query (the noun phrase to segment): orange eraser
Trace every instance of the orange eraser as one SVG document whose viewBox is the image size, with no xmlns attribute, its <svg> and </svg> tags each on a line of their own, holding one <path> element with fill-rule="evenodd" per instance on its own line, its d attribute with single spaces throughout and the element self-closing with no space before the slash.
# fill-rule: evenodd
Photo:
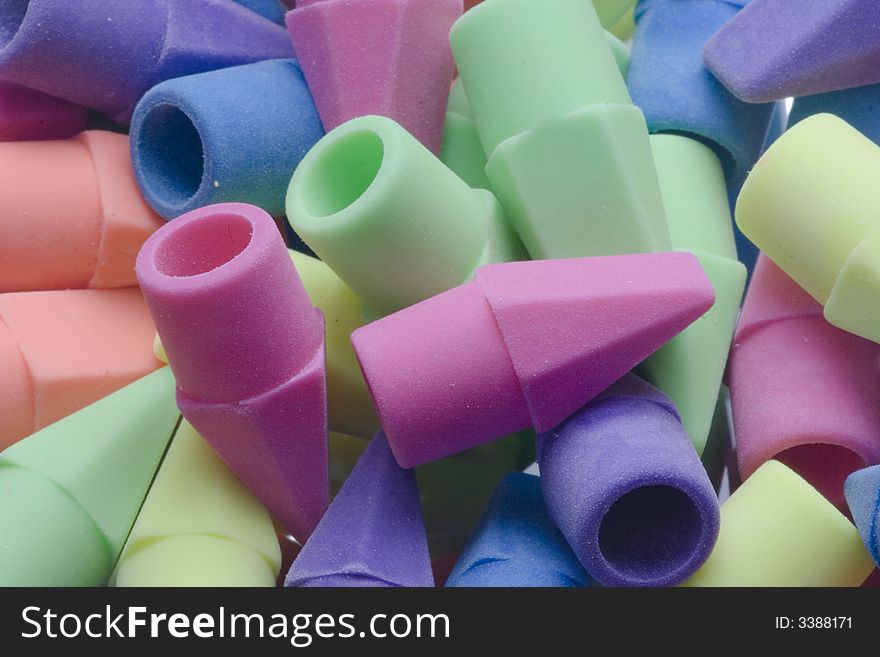
<svg viewBox="0 0 880 657">
<path fill-rule="evenodd" d="M 144 201 L 134 179 L 127 136 L 103 131 L 88 131 L 68 140 L 56 141 L 0 143 L 0 179 L 4 180 L 0 194 L 0 292 L 9 292 L 74 288 L 110 288 L 136 285 L 134 262 L 143 241 L 164 223 Z"/>
<path fill-rule="evenodd" d="M 162 364 L 153 356 L 152 343 L 155 327 L 138 288 L 113 290 L 73 290 L 0 294 L 0 451 L 24 437 L 90 404 L 158 368 Z"/>
</svg>

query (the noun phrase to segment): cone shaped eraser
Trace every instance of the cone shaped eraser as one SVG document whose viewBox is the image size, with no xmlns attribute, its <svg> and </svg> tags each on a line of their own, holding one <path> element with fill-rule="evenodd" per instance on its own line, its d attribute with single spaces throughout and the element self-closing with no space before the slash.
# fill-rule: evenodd
<svg viewBox="0 0 880 657">
<path fill-rule="evenodd" d="M 271 518 L 266 510 L 235 476 L 187 421 L 182 420 L 134 524 L 112 578 L 112 584 L 119 587 L 142 586 L 274 586 L 280 566 L 280 550 Z"/>
<path fill-rule="evenodd" d="M 475 280 L 356 330 L 351 337 L 388 441 L 403 468 L 422 464 L 531 426 L 545 432 L 566 418 L 709 309 L 714 301 L 712 287 L 695 257 L 684 252 L 510 263 L 485 266 L 477 270 Z"/>
<path fill-rule="evenodd" d="M 576 0 L 487 0 L 462 16 L 451 29 L 450 40 L 462 83 L 486 152 L 490 157 L 498 145 L 551 119 L 558 119 L 595 104 L 629 104 L 630 97 L 592 3 Z"/>
<path fill-rule="evenodd" d="M 243 6 L 278 24 L 283 24 L 285 15 L 288 9 L 282 0 L 233 0 Z"/>
<path fill-rule="evenodd" d="M 459 558 L 446 582 L 446 587 L 582 587 L 590 585 L 591 579 L 581 565 L 562 535 L 547 514 L 538 477 L 521 473 L 514 473 L 507 476 L 498 487 L 470 542 Z"/>
<path fill-rule="evenodd" d="M 526 258 L 521 244 L 506 223 L 497 201 L 490 192 L 470 188 L 403 128 L 388 117 L 368 116 L 351 120 L 329 133 L 307 154 L 291 179 L 287 197 L 287 215 L 294 230 L 364 301 L 372 312 L 385 315 L 466 282 L 479 265 Z"/>
<path fill-rule="evenodd" d="M 841 509 L 845 509 L 842 482 L 851 471 L 878 461 L 880 398 L 877 391 L 879 346 L 833 327 L 821 317 L 821 306 L 763 255 L 759 259 L 735 340 L 728 372 L 733 392 L 733 417 L 736 428 L 740 472 L 746 477 L 765 460 L 774 456 L 794 469 Z"/>
<path fill-rule="evenodd" d="M 290 251 L 291 257 L 312 304 L 324 314 L 326 330 L 325 335 L 329 430 L 369 439 L 379 429 L 379 422 L 362 373 L 351 344 L 350 337 L 353 331 L 363 325 L 362 302 L 328 266 L 320 260 L 298 252 Z"/>
<path fill-rule="evenodd" d="M 671 250 L 671 245 L 644 117 L 638 107 L 620 104 L 597 104 L 558 119 L 550 120 L 499 145 L 488 159 L 486 173 L 514 228 L 533 259 L 545 259 L 620 254 Z"/>
<path fill-rule="evenodd" d="M 85 108 L 22 86 L 12 83 L 0 81 L 0 141 L 17 141 L 63 139 L 71 137 L 84 130 L 86 126 L 87 112 Z"/>
<path fill-rule="evenodd" d="M 822 316 L 821 307 L 763 254 L 755 268 L 732 349 L 728 372 L 740 474 L 747 479 L 764 462 L 775 457 L 796 471 L 841 509 L 845 509 L 843 482 L 852 471 L 880 462 L 880 346 L 830 325 Z"/>
<path fill-rule="evenodd" d="M 146 305 L 137 288 L 118 290 L 83 290 L 13 293 L 0 295 L 0 429 L 0 450 L 94 402 L 149 373 L 162 364 L 153 357 L 151 341 L 155 329 Z"/>
<path fill-rule="evenodd" d="M 82 288 L 122 287 L 135 285 L 134 264 L 136 255 L 146 238 L 162 225 L 162 220 L 144 203 L 134 179 L 129 154 L 129 142 L 127 136 L 101 131 L 87 131 L 69 140 L 61 141 L 0 143 L 0 169 L 4 182 L 0 198 L 0 292 Z M 47 193 L 47 179 L 52 181 L 52 193 Z"/>
<path fill-rule="evenodd" d="M 131 126 L 132 160 L 139 185 L 146 199 L 166 220 L 209 204 L 231 201 L 257 205 L 273 216 L 284 215 L 284 194 L 291 176 L 302 158 L 324 133 L 299 65 L 295 60 L 273 60 L 218 70 L 166 81 L 149 90 L 136 107 Z"/>
<path fill-rule="evenodd" d="M 208 206 L 167 223 L 148 240 L 137 257 L 137 275 L 177 381 L 177 400 L 183 414 L 237 475 L 298 540 L 306 539 L 326 507 L 328 495 L 326 390 L 323 322 L 320 312 L 313 307 L 272 218 L 255 206 L 231 203 Z"/>
<path fill-rule="evenodd" d="M 363 115 L 379 115 L 389 117 L 399 123 L 432 152 L 439 155 L 446 107 L 454 67 L 448 39 L 451 25 L 462 14 L 462 0 L 324 0 L 299 7 L 287 14 L 286 22 L 325 128 L 328 132 L 349 120 Z"/>
<path fill-rule="evenodd" d="M 876 111 L 880 103 L 880 84 L 861 87 L 801 97 L 794 100 L 788 122 L 788 126 L 793 126 L 808 117 L 823 113 L 834 114 L 880 146 L 880 114 Z"/>
<path fill-rule="evenodd" d="M 859 586 L 871 573 L 873 565 L 855 527 L 811 486 L 791 470 L 777 461 L 769 461 L 743 483 L 721 507 L 721 529 L 714 549 L 705 564 L 686 582 L 684 586 L 723 587 L 745 586 L 758 587 L 824 587 Z"/>
<path fill-rule="evenodd" d="M 373 439 L 293 564 L 285 581 L 286 587 L 430 587 L 434 585 L 414 472 L 398 466 L 381 431 Z"/>
<path fill-rule="evenodd" d="M 839 118 L 828 114 L 819 114 L 804 120 L 788 130 L 773 144 L 748 177 L 737 202 L 736 221 L 743 233 L 825 308 L 825 316 L 833 325 L 880 343 L 880 203 L 876 195 L 876 180 L 880 172 L 880 148 Z"/>
<path fill-rule="evenodd" d="M 640 366 L 639 373 L 671 398 L 698 453 L 702 453 L 708 437 L 746 280 L 746 268 L 737 260 L 728 199 L 721 165 L 713 151 L 704 144 L 682 135 L 655 134 L 650 137 L 674 249 L 691 251 L 698 257 L 715 290 L 716 300 L 711 310 L 674 338 Z"/>
<path fill-rule="evenodd" d="M 735 15 L 747 0 L 702 0 L 695 2 L 681 2 L 677 0 L 641 0 L 636 9 L 635 16 L 637 27 L 627 81 L 633 101 L 644 113 L 650 132 L 669 132 L 688 135 L 709 144 L 721 160 L 728 181 L 742 180 L 760 155 L 773 109 L 772 104 L 748 104 L 731 95 L 706 68 L 703 59 L 703 48 L 707 40 L 723 25 Z"/>
<path fill-rule="evenodd" d="M 120 553 L 179 417 L 174 398 L 174 384 L 169 368 L 162 368 L 35 434 L 0 453 L 0 586 L 99 586 L 105 583 Z"/>
<path fill-rule="evenodd" d="M 877 35 L 877 6 L 875 0 L 801 0 L 797 2 L 786 0 L 754 0 L 706 43 L 704 55 L 707 66 L 734 95 L 748 102 L 757 103 L 867 85 L 880 82 L 880 40 Z"/>
<path fill-rule="evenodd" d="M 165 80 L 201 72 L 265 59 L 290 57 L 294 53 L 284 29 L 238 4 L 213 0 L 159 0 L 148 3 L 134 3 L 129 0 L 103 0 L 96 12 L 93 0 L 13 0 L 0 7 L 0 77 L 106 114 L 118 122 L 127 123 L 138 100 L 148 89 Z"/>
<path fill-rule="evenodd" d="M 875 466 L 852 473 L 848 478 L 845 485 L 846 497 L 850 511 L 864 543 L 870 552 L 876 564 L 880 565 L 880 466 Z"/>
<path fill-rule="evenodd" d="M 670 400 L 658 390 L 630 373 L 562 424 L 537 439 L 541 481 L 548 512 L 590 575 L 605 586 L 666 586 L 683 582 L 706 560 L 716 540 L 720 521 L 716 494 Z"/>
<path fill-rule="evenodd" d="M 643 115 L 632 103 L 608 41 L 591 4 L 577 0 L 548 0 L 538 3 L 522 0 L 488 0 L 464 15 L 453 28 L 450 39 L 475 124 L 488 159 L 486 174 L 513 226 L 533 259 L 544 259 L 670 250 L 670 243 Z"/>
</svg>

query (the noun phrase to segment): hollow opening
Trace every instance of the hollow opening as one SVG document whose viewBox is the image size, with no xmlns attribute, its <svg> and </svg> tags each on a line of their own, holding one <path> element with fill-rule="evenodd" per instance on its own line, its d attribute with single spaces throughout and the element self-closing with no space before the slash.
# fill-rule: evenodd
<svg viewBox="0 0 880 657">
<path fill-rule="evenodd" d="M 627 577 L 648 582 L 680 568 L 691 558 L 702 534 L 702 520 L 698 509 L 691 499 L 679 489 L 667 486 L 658 485 L 641 487 L 631 491 L 614 502 L 603 519 L 599 531 L 599 547 L 604 558 L 612 568 Z"/>
<path fill-rule="evenodd" d="M 0 14 L 0 50 L 11 42 L 18 32 L 23 22 L 28 10 L 30 0 L 4 0 Z"/>
<path fill-rule="evenodd" d="M 199 191 L 204 175 L 205 160 L 203 144 L 197 129 L 190 118 L 179 108 L 170 104 L 158 104 L 148 111 L 141 125 L 138 140 L 138 157 L 142 175 L 148 188 L 164 203 L 171 207 L 182 207 Z"/>
<path fill-rule="evenodd" d="M 846 515 L 849 516 L 849 511 L 844 494 L 844 483 L 850 473 L 868 466 L 866 462 L 856 453 L 842 446 L 823 443 L 814 443 L 792 447 L 777 454 L 774 459 L 784 464 L 802 477 L 822 494 L 827 499 Z"/>
<path fill-rule="evenodd" d="M 189 277 L 205 273 L 221 267 L 239 255 L 250 243 L 252 235 L 252 227 L 249 221 L 243 217 L 230 214 L 218 214 L 195 221 L 171 233 L 172 237 L 164 241 L 157 250 L 155 263 L 158 270 L 167 276 L 174 277 Z"/>
<path fill-rule="evenodd" d="M 324 218 L 340 212 L 353 203 L 368 189 L 375 179 L 381 167 L 384 156 L 384 146 L 381 138 L 377 133 L 367 130 L 358 130 L 344 134 L 327 144 L 317 155 L 306 178 L 302 183 L 302 191 L 305 205 L 309 213 L 314 216 Z"/>
</svg>

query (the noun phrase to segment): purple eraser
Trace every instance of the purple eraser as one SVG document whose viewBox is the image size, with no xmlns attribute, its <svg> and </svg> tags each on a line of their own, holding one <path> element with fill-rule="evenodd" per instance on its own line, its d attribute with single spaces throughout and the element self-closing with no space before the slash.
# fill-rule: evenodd
<svg viewBox="0 0 880 657">
<path fill-rule="evenodd" d="M 395 461 L 383 434 L 379 432 L 367 448 L 288 572 L 285 587 L 434 587 L 425 529 L 414 471 L 401 469 Z"/>
<path fill-rule="evenodd" d="M 351 119 L 367 115 L 381 115 L 395 120 L 439 157 L 448 98 L 454 67 L 449 41 L 449 30 L 463 10 L 462 0 L 313 0 L 297 3 L 297 8 L 287 14 L 286 21 L 299 60 L 326 132 Z"/>
<path fill-rule="evenodd" d="M 707 41 L 704 53 L 706 65 L 734 96 L 748 102 L 759 103 L 867 85 L 880 82 L 880 11 L 876 0 L 754 0 Z"/>
<path fill-rule="evenodd" d="M 126 0 L 7 0 L 0 5 L 0 77 L 106 114 L 117 122 L 128 123 L 137 102 L 148 89 L 164 80 L 264 59 L 292 57 L 293 49 L 284 29 L 249 9 L 228 0 L 153 0 L 149 2 Z"/>
<path fill-rule="evenodd" d="M 87 112 L 85 108 L 22 86 L 12 83 L 0 81 L 0 141 L 60 140 L 70 138 L 86 129 Z"/>
<path fill-rule="evenodd" d="M 538 436 L 538 459 L 547 510 L 590 575 L 605 586 L 670 586 L 684 581 L 708 558 L 717 538 L 720 523 L 719 504 L 708 477 L 671 401 L 654 387 L 630 373 L 553 431 Z"/>
<path fill-rule="evenodd" d="M 254 206 L 231 203 L 208 206 L 171 221 L 147 239 L 137 258 L 136 273 L 177 382 L 177 402 L 182 413 L 252 491 L 299 541 L 306 539 L 324 512 L 328 501 L 327 416 L 323 317 L 312 305 L 271 216 Z"/>
<path fill-rule="evenodd" d="M 391 448 L 402 467 L 419 465 L 532 426 L 545 432 L 573 413 L 708 310 L 714 302 L 714 291 L 696 257 L 687 253 L 652 253 L 644 254 L 494 264 L 478 268 L 474 280 L 356 330 L 351 338 Z"/>
</svg>

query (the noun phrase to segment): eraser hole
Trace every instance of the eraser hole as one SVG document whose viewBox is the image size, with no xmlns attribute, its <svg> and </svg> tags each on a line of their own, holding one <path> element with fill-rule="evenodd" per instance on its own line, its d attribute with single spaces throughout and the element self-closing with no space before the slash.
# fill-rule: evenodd
<svg viewBox="0 0 880 657">
<path fill-rule="evenodd" d="M 155 265 L 160 272 L 170 277 L 187 277 L 199 275 L 216 269 L 228 263 L 245 250 L 252 238 L 252 225 L 248 220 L 240 216 L 229 214 L 218 214 L 200 219 L 171 232 L 168 239 L 161 243 L 156 254 Z"/>
<path fill-rule="evenodd" d="M 4 0 L 2 9 L 0 9 L 0 50 L 8 45 L 17 34 L 23 22 L 28 10 L 30 0 Z"/>
<path fill-rule="evenodd" d="M 138 156 L 142 175 L 148 188 L 165 203 L 172 207 L 182 207 L 199 191 L 204 175 L 205 160 L 202 140 L 192 120 L 179 108 L 170 104 L 158 104 L 149 110 L 142 123 L 138 138 Z"/>
<path fill-rule="evenodd" d="M 857 470 L 867 467 L 866 462 L 856 453 L 842 446 L 824 443 L 813 443 L 792 447 L 776 455 L 774 459 L 786 465 L 802 477 L 822 494 L 827 499 L 845 514 L 849 513 L 844 494 L 844 483 L 849 474 Z"/>
<path fill-rule="evenodd" d="M 631 491 L 614 502 L 604 517 L 599 530 L 599 547 L 604 558 L 610 566 L 620 573 L 633 578 L 648 581 L 655 577 L 675 571 L 689 560 L 700 539 L 702 532 L 702 520 L 698 509 L 691 499 L 680 489 L 659 485 L 641 487 Z"/>
<path fill-rule="evenodd" d="M 381 167 L 384 156 L 384 145 L 381 138 L 377 133 L 367 130 L 358 130 L 343 135 L 331 142 L 319 152 L 302 184 L 302 191 L 306 209 L 311 215 L 322 218 L 328 217 L 343 210 L 359 199 L 374 181 Z"/>
</svg>

